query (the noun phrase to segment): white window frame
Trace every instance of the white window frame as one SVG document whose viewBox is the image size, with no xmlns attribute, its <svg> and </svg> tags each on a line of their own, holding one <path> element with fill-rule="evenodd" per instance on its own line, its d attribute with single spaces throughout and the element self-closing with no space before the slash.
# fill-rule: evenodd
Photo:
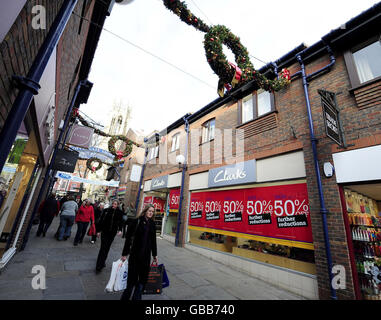
<svg viewBox="0 0 381 320">
<path fill-rule="evenodd" d="M 212 118 L 204 123 L 202 126 L 202 143 L 205 143 L 210 141 L 214 139 L 215 129 L 215 118 Z M 210 125 L 213 123 L 213 126 Z M 210 129 L 213 128 L 213 130 Z"/>
<path fill-rule="evenodd" d="M 177 134 L 173 135 L 172 139 L 171 152 L 173 152 L 179 149 L 180 145 L 180 133 L 175 133 Z"/>
</svg>

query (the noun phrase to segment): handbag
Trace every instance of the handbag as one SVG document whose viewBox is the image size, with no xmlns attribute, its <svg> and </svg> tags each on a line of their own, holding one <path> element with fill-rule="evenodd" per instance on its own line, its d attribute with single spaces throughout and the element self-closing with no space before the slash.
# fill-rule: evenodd
<svg viewBox="0 0 381 320">
<path fill-rule="evenodd" d="M 126 259 L 125 261 L 118 265 L 118 268 L 116 273 L 116 277 L 113 289 L 114 293 L 115 292 L 121 291 L 126 289 L 127 285 L 128 271 L 128 260 Z"/>
<path fill-rule="evenodd" d="M 168 287 L 170 283 L 169 280 L 164 264 L 160 264 L 159 267 L 160 268 L 162 268 L 162 288 L 164 288 Z"/>
<path fill-rule="evenodd" d="M 143 290 L 143 294 L 161 294 L 162 292 L 162 288 L 163 282 L 162 284 L 163 274 L 163 268 L 158 266 L 157 263 L 152 263 L 150 267 L 150 271 L 149 272 L 147 281 Z"/>
<path fill-rule="evenodd" d="M 92 223 L 89 229 L 87 234 L 88 236 L 92 236 L 96 235 L 96 228 L 94 223 Z"/>
<path fill-rule="evenodd" d="M 120 265 L 124 263 L 123 262 L 121 259 L 117 259 L 119 260 L 113 262 L 112 265 L 111 274 L 108 282 L 105 289 L 106 292 L 110 293 L 114 292 L 114 288 L 116 280 L 117 272 Z"/>
</svg>

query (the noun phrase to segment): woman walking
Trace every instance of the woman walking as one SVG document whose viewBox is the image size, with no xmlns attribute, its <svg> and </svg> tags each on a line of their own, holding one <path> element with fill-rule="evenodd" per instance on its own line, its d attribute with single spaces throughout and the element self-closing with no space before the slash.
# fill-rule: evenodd
<svg viewBox="0 0 381 320">
<path fill-rule="evenodd" d="M 104 203 L 102 202 L 94 209 L 95 223 L 95 228 L 98 233 L 99 227 L 100 229 L 99 222 L 101 217 L 104 209 Z M 91 239 L 91 243 L 95 244 L 97 237 L 96 233 L 95 235 L 93 235 Z"/>
<path fill-rule="evenodd" d="M 153 205 L 149 203 L 141 213 L 138 218 L 133 221 L 128 225 L 125 243 L 121 258 L 124 262 L 129 254 L 130 255 L 128 263 L 128 273 L 127 286 L 122 295 L 121 300 L 129 300 L 134 289 L 132 300 L 141 300 L 142 291 L 147 281 L 148 275 L 150 269 L 151 253 L 153 257 L 153 261 L 157 263 L 157 254 L 156 231 L 154 220 L 154 215 L 155 209 Z"/>
<path fill-rule="evenodd" d="M 71 232 L 72 227 L 74 223 L 76 214 L 78 210 L 78 206 L 76 202 L 75 203 L 74 198 L 73 196 L 69 196 L 67 201 L 64 202 L 62 206 L 60 217 L 60 225 L 58 230 L 57 239 L 59 241 L 64 240 L 68 240 L 66 239 L 70 238 Z"/>
<path fill-rule="evenodd" d="M 75 236 L 74 242 L 74 246 L 78 246 L 78 243 L 82 243 L 84 237 L 86 233 L 87 228 L 89 224 L 89 222 L 94 223 L 94 210 L 90 202 L 90 199 L 86 199 L 82 204 L 79 209 L 75 219 L 75 221 L 77 224 L 77 232 Z"/>
<path fill-rule="evenodd" d="M 44 238 L 46 234 L 46 233 L 50 226 L 54 218 L 54 217 L 58 215 L 60 209 L 60 205 L 58 200 L 56 199 L 54 194 L 53 193 L 49 195 L 49 197 L 42 204 L 40 207 L 40 223 L 37 232 L 36 236 L 38 237 L 42 234 Z"/>
<path fill-rule="evenodd" d="M 97 229 L 97 236 L 101 235 L 101 244 L 100 249 L 97 260 L 96 267 L 96 272 L 99 273 L 105 266 L 105 262 L 107 258 L 110 248 L 114 239 L 117 234 L 122 236 L 123 220 L 123 212 L 119 208 L 119 201 L 113 199 L 112 206 L 104 210 L 102 215 L 100 218 Z"/>
</svg>

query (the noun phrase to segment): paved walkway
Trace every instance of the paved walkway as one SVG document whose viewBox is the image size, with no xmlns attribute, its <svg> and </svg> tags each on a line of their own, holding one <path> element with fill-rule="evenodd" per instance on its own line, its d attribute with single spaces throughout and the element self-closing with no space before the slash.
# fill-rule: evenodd
<svg viewBox="0 0 381 320">
<path fill-rule="evenodd" d="M 106 268 L 99 274 L 95 275 L 95 265 L 100 243 L 99 239 L 95 244 L 90 244 L 90 237 L 86 236 L 83 243 L 74 248 L 73 240 L 77 227 L 73 226 L 71 239 L 65 241 L 57 242 L 53 236 L 58 227 L 59 219 L 55 218 L 48 232 L 46 237 L 35 237 L 37 226 L 33 226 L 30 237 L 25 250 L 17 253 L 0 274 L 0 300 L 120 300 L 121 293 L 105 293 L 104 289 L 107 283 L 111 270 L 111 263 L 120 257 L 124 241 L 121 237 L 116 236 L 106 263 Z M 170 286 L 164 289 L 162 295 L 144 295 L 143 300 L 303 300 L 303 298 L 232 269 L 186 249 L 176 247 L 168 241 L 158 238 L 158 253 L 159 263 L 164 263 L 170 280 Z M 33 290 L 32 281 L 36 274 L 32 272 L 32 268 L 37 265 L 44 266 L 46 273 L 46 290 Z"/>
</svg>

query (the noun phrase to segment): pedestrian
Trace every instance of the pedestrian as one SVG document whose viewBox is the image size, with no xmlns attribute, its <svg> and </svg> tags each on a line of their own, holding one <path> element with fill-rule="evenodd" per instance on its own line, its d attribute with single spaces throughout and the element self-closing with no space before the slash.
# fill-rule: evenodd
<svg viewBox="0 0 381 320">
<path fill-rule="evenodd" d="M 136 212 L 135 208 L 134 208 L 132 203 L 129 204 L 131 205 L 127 208 L 125 216 L 124 215 L 125 221 L 123 229 L 123 234 L 122 238 L 125 238 L 126 236 L 126 230 L 127 226 L 131 221 L 135 219 Z"/>
<path fill-rule="evenodd" d="M 98 207 L 96 207 L 94 211 L 95 223 L 95 227 L 97 232 L 98 232 L 99 226 L 99 222 L 104 209 L 104 204 L 105 203 L 101 202 Z M 93 235 L 91 239 L 91 243 L 95 244 L 97 237 L 96 233 L 95 235 Z"/>
<path fill-rule="evenodd" d="M 78 210 L 78 212 L 76 216 L 75 221 L 77 224 L 77 230 L 74 241 L 74 246 L 78 246 L 78 243 L 82 243 L 87 230 L 87 228 L 90 222 L 94 224 L 94 210 L 91 204 L 90 199 L 86 199 L 82 204 Z"/>
<path fill-rule="evenodd" d="M 98 224 L 97 235 L 101 237 L 101 244 L 97 260 L 96 267 L 96 272 L 99 273 L 105 266 L 105 262 L 107 258 L 110 248 L 114 239 L 117 234 L 122 236 L 123 218 L 123 212 L 119 208 L 119 200 L 112 200 L 112 206 L 104 210 Z"/>
<path fill-rule="evenodd" d="M 127 286 L 122 295 L 121 300 L 129 300 L 133 290 L 132 300 L 141 300 L 142 291 L 147 281 L 151 263 L 151 253 L 153 257 L 153 262 L 157 262 L 157 254 L 156 231 L 154 216 L 155 209 L 152 204 L 148 204 L 137 218 L 132 222 L 128 226 L 126 238 L 121 259 L 124 262 L 129 254 L 128 267 L 128 273 Z"/>
<path fill-rule="evenodd" d="M 44 238 L 46 235 L 46 233 L 52 222 L 54 218 L 54 217 L 58 215 L 60 209 L 60 205 L 58 200 L 56 199 L 54 194 L 52 192 L 47 199 L 41 204 L 40 209 L 40 221 L 36 236 L 38 237 L 42 234 Z"/>
<path fill-rule="evenodd" d="M 74 201 L 74 197 L 72 196 L 68 196 L 67 200 L 63 203 L 61 210 L 60 217 L 60 225 L 59 227 L 57 239 L 59 241 L 64 240 L 66 241 L 69 237 L 70 239 L 71 231 L 72 227 L 74 223 L 76 214 L 78 210 L 78 206 L 76 201 Z"/>
</svg>

